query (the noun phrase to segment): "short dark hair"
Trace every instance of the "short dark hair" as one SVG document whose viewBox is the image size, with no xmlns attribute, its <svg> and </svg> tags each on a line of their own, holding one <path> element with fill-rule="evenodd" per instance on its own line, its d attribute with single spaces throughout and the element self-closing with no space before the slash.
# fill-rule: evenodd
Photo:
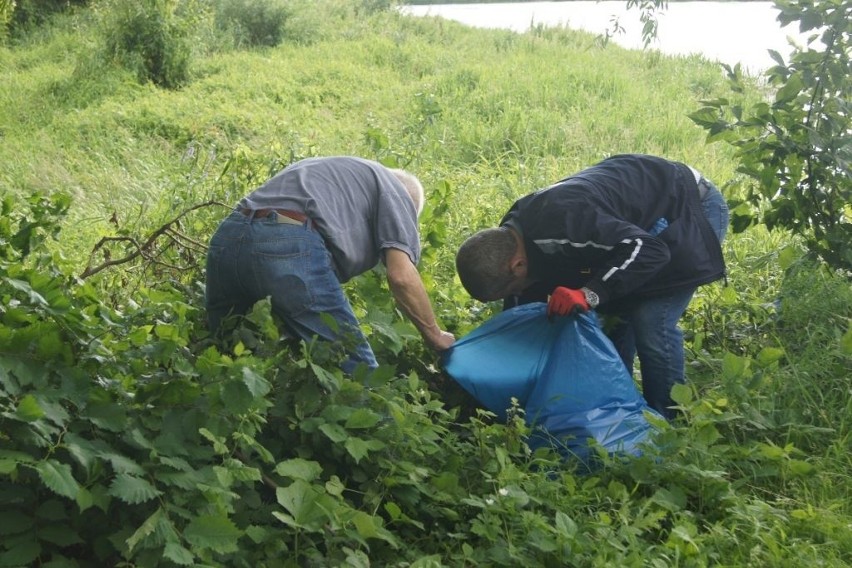
<svg viewBox="0 0 852 568">
<path fill-rule="evenodd" d="M 456 268 L 460 279 L 464 287 L 473 298 L 485 302 L 499 299 L 515 278 L 509 265 L 517 250 L 517 243 L 511 231 L 505 227 L 481 230 L 465 240 L 459 249 L 456 258 Z"/>
</svg>

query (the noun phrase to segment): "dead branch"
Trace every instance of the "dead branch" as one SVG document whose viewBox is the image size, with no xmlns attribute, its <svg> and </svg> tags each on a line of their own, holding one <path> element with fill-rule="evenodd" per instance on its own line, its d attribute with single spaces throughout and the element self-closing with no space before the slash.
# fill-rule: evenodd
<svg viewBox="0 0 852 568">
<path fill-rule="evenodd" d="M 176 235 L 180 235 L 184 239 L 196 246 L 203 248 L 201 244 L 191 240 L 174 228 L 185 216 L 196 210 L 214 205 L 226 206 L 220 202 L 216 201 L 209 201 L 192 206 L 185 210 L 174 218 L 155 230 L 141 243 L 133 237 L 121 237 L 111 236 L 101 238 L 92 249 L 86 268 L 80 275 L 80 279 L 85 279 L 111 267 L 128 263 L 140 257 L 147 258 L 149 253 L 160 238 L 164 236 L 174 240 Z M 121 258 L 114 259 L 110 258 L 109 250 L 105 248 L 109 243 L 122 242 L 130 244 L 133 250 Z M 103 249 L 106 260 L 96 265 L 95 256 Z"/>
</svg>

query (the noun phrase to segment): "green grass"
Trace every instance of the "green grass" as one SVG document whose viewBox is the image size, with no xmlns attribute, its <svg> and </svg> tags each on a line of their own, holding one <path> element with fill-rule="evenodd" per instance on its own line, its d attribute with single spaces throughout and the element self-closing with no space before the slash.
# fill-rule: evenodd
<svg viewBox="0 0 852 568">
<path fill-rule="evenodd" d="M 327 2 L 301 14 L 308 36 L 291 36 L 279 47 L 236 51 L 201 24 L 188 83 L 172 91 L 145 84 L 98 52 L 100 17 L 83 8 L 0 48 L 0 189 L 19 203 L 36 192 L 66 192 L 74 198 L 59 239 L 48 247 L 69 274 L 80 274 L 93 245 L 104 235 L 144 236 L 187 207 L 215 198 L 228 206 L 290 160 L 311 155 L 354 154 L 374 158 L 395 157 L 421 177 L 434 199 L 424 216 L 423 233 L 435 236 L 421 269 L 441 320 L 460 335 L 498 308 L 471 302 L 454 276 L 455 248 L 473 231 L 496 223 L 513 200 L 616 152 L 647 152 L 682 160 L 700 169 L 733 199 L 738 196 L 736 165 L 727 146 L 705 144 L 704 131 L 687 118 L 703 99 L 726 95 L 721 69 L 697 57 L 680 58 L 599 46 L 591 35 L 570 30 L 537 28 L 525 34 L 473 29 L 438 19 L 404 18 L 392 12 L 368 13 L 352 3 Z M 852 315 L 852 294 L 846 278 L 811 263 L 797 241 L 785 233 L 754 226 L 727 239 L 728 284 L 700 288 L 684 320 L 692 394 L 687 425 L 664 432 L 660 455 L 625 463 L 610 462 L 599 475 L 583 478 L 564 471 L 549 475 L 506 457 L 514 431 L 493 426 L 461 427 L 434 410 L 421 392 L 370 391 L 369 402 L 423 412 L 423 422 L 405 432 L 412 440 L 442 441 L 439 458 L 405 447 L 366 477 L 352 499 L 375 516 L 394 494 L 414 523 L 388 522 L 408 550 L 394 551 L 361 534 L 346 543 L 380 562 L 432 554 L 444 565 L 523 565 L 559 557 L 568 565 L 741 566 L 847 566 L 852 560 L 850 353 L 840 348 Z M 188 324 L 201 300 L 203 252 L 188 256 L 189 268 L 179 274 L 131 265 L 91 278 L 81 297 L 97 296 L 137 321 L 123 332 L 136 337 L 147 324 L 163 326 L 161 342 L 174 330 L 162 323 L 180 315 L 183 346 L 207 345 L 203 331 Z M 395 316 L 378 275 L 369 273 L 349 286 L 356 308 L 371 328 L 381 360 L 428 379 L 435 363 L 416 340 L 381 332 Z M 161 374 L 170 380 L 189 372 L 153 349 L 120 369 L 123 386 Z M 208 239 L 223 210 L 204 210 L 189 218 L 181 230 L 199 244 Z M 408 487 L 414 480 L 437 496 L 408 505 L 388 487 L 377 488 L 371 475 Z M 139 347 L 112 328 L 92 340 L 92 346 L 116 344 L 115 351 Z M 477 508 L 506 486 L 518 500 Z M 291 554 L 294 549 L 268 542 L 251 553 Z M 274 382 L 274 355 L 252 360 Z M 183 301 L 165 302 L 177 281 L 189 291 Z M 355 387 L 348 386 L 332 400 L 345 407 Z M 304 358 L 283 369 L 298 376 L 307 367 Z M 426 539 L 415 523 L 437 527 Z M 563 557 L 546 548 L 558 541 Z M 294 530 L 275 524 L 289 538 Z"/>
<path fill-rule="evenodd" d="M 388 133 L 393 145 L 418 145 L 412 166 L 430 183 L 446 177 L 452 170 L 524 167 L 523 178 L 504 180 L 502 208 L 512 197 L 572 172 L 610 153 L 630 151 L 657 153 L 692 162 L 712 176 L 728 176 L 732 165 L 717 149 L 703 146 L 703 132 L 684 116 L 697 100 L 721 89 L 718 70 L 697 60 L 674 60 L 651 54 L 634 53 L 612 46 L 599 50 L 587 34 L 563 31 L 521 36 L 501 31 L 471 32 L 449 22 L 400 18 L 384 14 L 386 32 L 364 31 L 359 23 L 311 46 L 285 45 L 274 49 L 213 54 L 196 60 L 191 83 L 176 92 L 136 85 L 126 72 L 92 60 L 76 42 L 95 32 L 94 23 L 80 16 L 65 24 L 2 53 L 3 84 L 0 123 L 5 138 L 0 160 L 10 165 L 3 180 L 14 192 L 51 191 L 61 188 L 76 195 L 74 218 L 108 218 L 113 210 L 128 211 L 143 207 L 182 183 L 181 161 L 191 145 L 206 153 L 215 152 L 218 167 L 238 145 L 261 154 L 276 146 L 299 144 L 319 154 L 369 154 L 364 135 L 369 127 Z M 428 97 L 439 111 L 425 123 L 417 104 Z M 468 188 L 458 187 L 463 199 Z"/>
</svg>

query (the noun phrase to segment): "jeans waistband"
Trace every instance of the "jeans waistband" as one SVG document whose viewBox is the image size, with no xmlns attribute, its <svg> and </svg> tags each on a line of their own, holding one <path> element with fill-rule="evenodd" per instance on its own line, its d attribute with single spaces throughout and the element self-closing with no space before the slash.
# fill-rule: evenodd
<svg viewBox="0 0 852 568">
<path fill-rule="evenodd" d="M 275 221 L 279 223 L 302 225 L 307 225 L 315 229 L 315 223 L 303 213 L 291 210 L 271 208 L 265 209 L 259 209 L 255 210 L 246 208 L 242 208 L 237 211 L 251 219 L 261 219 L 266 218 L 271 214 L 275 213 Z"/>
</svg>

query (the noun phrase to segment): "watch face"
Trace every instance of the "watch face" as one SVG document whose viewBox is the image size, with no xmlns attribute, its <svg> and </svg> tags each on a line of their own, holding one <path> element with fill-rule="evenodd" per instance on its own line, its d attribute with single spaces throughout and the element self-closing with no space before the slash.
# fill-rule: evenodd
<svg viewBox="0 0 852 568">
<path fill-rule="evenodd" d="M 587 302 L 591 308 L 595 308 L 599 303 L 599 296 L 593 291 L 583 287 L 583 291 Z"/>
</svg>

